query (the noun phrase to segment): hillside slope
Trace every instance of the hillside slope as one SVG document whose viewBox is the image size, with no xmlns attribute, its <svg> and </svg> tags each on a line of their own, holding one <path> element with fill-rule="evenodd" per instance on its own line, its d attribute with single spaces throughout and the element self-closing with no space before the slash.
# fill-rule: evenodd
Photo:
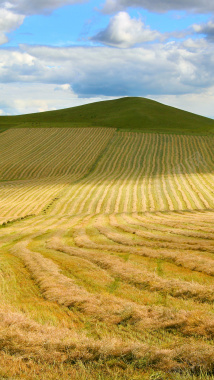
<svg viewBox="0 0 214 380">
<path fill-rule="evenodd" d="M 12 127 L 103 127 L 107 127 L 120 129 L 130 131 L 166 133 L 195 134 L 214 134 L 214 122 L 213 120 L 171 107 L 167 106 L 152 100 L 144 98 L 128 97 L 119 99 L 99 102 L 81 106 L 61 110 L 18 116 L 0 116 L 0 129 L 4 129 Z"/>
<path fill-rule="evenodd" d="M 112 128 L 55 128 L 51 129 L 45 128 L 28 129 L 22 128 L 6 130 L 0 134 L 0 218 L 1 222 L 33 214 L 37 215 L 43 212 L 52 216 L 97 214 L 104 213 L 138 212 L 207 209 L 214 208 L 214 150 L 214 136 L 189 136 L 185 135 L 118 132 Z"/>
<path fill-rule="evenodd" d="M 164 114 L 148 114 L 144 126 L 159 116 L 160 130 L 154 123 L 153 130 L 162 133 L 145 133 L 143 127 L 136 133 L 134 122 L 142 121 L 145 108 L 139 119 L 130 105 L 130 98 L 118 101 L 99 103 L 100 108 L 114 105 L 115 111 L 102 113 L 103 123 L 115 122 L 119 104 L 127 103 L 127 107 L 121 107 L 121 122 L 128 128 L 86 127 L 84 121 L 79 128 L 62 117 L 64 112 L 69 114 L 71 110 L 34 115 L 38 119 L 46 116 L 46 122 L 31 121 L 32 115 L 5 120 L 30 120 L 16 126 L 29 125 L 33 128 L 10 128 L 0 133 L 0 374 L 0 379 L 43 380 L 131 380 L 213 380 L 214 366 L 214 317 L 213 313 L 214 235 L 214 135 L 202 135 L 202 127 L 197 116 L 186 115 L 192 120 L 187 129 L 178 119 L 171 133 L 164 133 Z M 49 115 L 55 115 L 56 121 L 47 122 Z M 47 124 L 59 128 L 40 128 Z M 205 119 L 207 131 L 211 121 Z M 194 129 L 194 117 L 199 127 Z M 86 106 L 72 111 L 77 113 Z"/>
</svg>

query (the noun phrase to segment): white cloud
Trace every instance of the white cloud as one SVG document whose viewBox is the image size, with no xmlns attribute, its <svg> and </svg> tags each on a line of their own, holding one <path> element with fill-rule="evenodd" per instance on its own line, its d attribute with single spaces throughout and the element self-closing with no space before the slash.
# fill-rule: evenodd
<svg viewBox="0 0 214 380">
<path fill-rule="evenodd" d="M 36 83 L 32 84 L 14 83 L 9 84 L 0 84 L 0 115 L 19 114 L 31 113 L 72 107 L 98 101 L 112 99 L 113 97 L 98 96 L 91 98 L 80 98 L 74 93 L 69 85 L 70 89 L 65 90 L 63 87 L 55 84 L 44 84 Z M 175 95 L 148 95 L 147 97 L 168 105 L 208 117 L 214 118 L 213 104 L 214 100 L 214 85 L 210 89 L 203 90 L 199 94 L 195 93 Z M 65 86 L 69 87 L 66 83 Z"/>
<path fill-rule="evenodd" d="M 0 44 L 4 44 L 4 43 L 8 42 L 8 38 L 6 35 L 6 33 L 8 33 L 13 30 L 14 30 L 20 26 L 23 22 L 24 20 L 24 16 L 19 14 L 15 14 L 10 11 L 11 10 L 5 9 L 1 9 L 0 7 Z"/>
<path fill-rule="evenodd" d="M 141 19 L 131 18 L 129 14 L 125 12 L 120 12 L 112 18 L 107 28 L 100 32 L 90 39 L 98 41 L 104 44 L 117 47 L 126 48 L 139 44 L 146 42 L 153 41 L 160 38 L 161 34 L 156 31 L 151 30 L 150 28 L 145 26 Z"/>
<path fill-rule="evenodd" d="M 214 86 L 214 53 L 213 46 L 204 39 L 193 40 L 189 39 L 182 43 L 171 42 L 166 44 L 158 43 L 150 44 L 136 48 L 118 49 L 107 47 L 88 47 L 56 48 L 44 46 L 23 46 L 19 49 L 0 49 L 0 96 L 2 103 L 7 99 L 7 108 L 10 102 L 12 107 L 7 109 L 6 113 L 14 113 L 14 109 L 20 112 L 32 112 L 32 107 L 36 110 L 53 107 L 62 108 L 69 106 L 74 100 L 77 94 L 79 98 L 87 98 L 127 96 L 169 96 L 174 95 L 179 96 L 187 94 L 195 94 L 197 101 L 197 112 L 200 113 L 201 102 L 199 101 L 200 95 L 205 93 Z M 25 95 L 25 105 L 21 109 L 21 104 L 13 101 L 12 89 L 16 88 L 15 83 L 25 83 L 25 87 L 17 87 L 17 98 L 22 99 L 24 88 L 26 88 Z M 35 100 L 34 93 L 34 88 L 40 88 Z M 55 95 L 47 95 L 46 90 L 49 86 L 48 94 L 52 93 Z M 214 98 L 212 92 L 208 99 Z M 51 103 L 46 103 L 49 98 Z M 53 96 L 53 104 L 50 96 Z M 31 106 L 31 100 L 35 103 Z M 4 109 L 1 103 L 0 109 Z M 31 92 L 31 83 L 33 83 Z"/>
<path fill-rule="evenodd" d="M 193 93 L 181 95 L 168 95 L 148 96 L 148 97 L 158 101 L 165 104 L 194 113 L 202 115 L 207 117 L 214 118 L 214 110 L 213 106 L 214 100 L 214 86 L 197 94 Z"/>
<path fill-rule="evenodd" d="M 6 9 L 1 9 L 0 7 L 0 31 L 7 32 L 15 29 L 23 23 L 24 17 L 23 15 L 19 15 L 15 14 L 10 11 Z"/>
<path fill-rule="evenodd" d="M 2 45 L 8 42 L 8 38 L 7 37 L 4 33 L 0 32 L 0 45 Z"/>
<path fill-rule="evenodd" d="M 194 24 L 193 26 L 193 30 L 196 34 L 200 34 L 205 35 L 205 39 L 206 38 L 212 42 L 213 40 L 214 42 L 214 21 L 211 20 L 206 23 L 200 24 Z"/>
<path fill-rule="evenodd" d="M 90 95 L 111 95 L 115 96 L 126 95 L 142 95 L 150 93 L 160 93 L 164 94 L 169 93 L 185 93 L 195 91 L 199 91 L 203 87 L 209 87 L 214 81 L 214 68 L 213 64 L 214 56 L 213 46 L 200 39 L 194 48 L 189 48 L 182 44 L 171 43 L 165 44 L 155 44 L 138 48 L 122 50 L 105 47 L 88 48 L 86 49 L 82 47 L 76 48 L 25 47 L 23 54 L 24 64 L 16 65 L 16 74 L 17 78 L 26 74 L 27 69 L 26 64 L 27 59 L 33 67 L 29 65 L 29 70 L 30 76 L 36 80 L 40 79 L 49 83 L 57 80 L 58 84 L 70 83 L 75 91 L 79 94 Z M 11 66 L 8 75 L 10 75 L 14 63 L 10 62 Z M 1 68 L 0 70 L 0 81 L 1 79 Z M 25 81 L 29 81 L 28 76 Z"/>
<path fill-rule="evenodd" d="M 55 84 L 29 83 L 12 83 L 8 84 L 0 84 L 0 115 L 18 114 L 22 114 L 40 112 L 58 109 L 67 108 L 97 101 L 109 99 L 108 97 L 79 98 L 73 91 L 70 85 L 66 84 L 59 86 Z"/>
<path fill-rule="evenodd" d="M 214 4 L 213 0 L 152 0 L 154 1 L 148 0 L 106 0 L 103 10 L 106 13 L 112 13 L 124 10 L 130 7 L 141 7 L 150 11 L 157 12 L 165 12 L 173 10 L 185 10 L 190 12 L 199 13 L 209 13 L 214 11 Z"/>
<path fill-rule="evenodd" d="M 45 14 L 49 13 L 55 9 L 61 7 L 65 5 L 69 5 L 83 2 L 88 0 L 17 0 L 11 0 L 7 1 L 3 0 L 0 0 L 0 45 L 4 44 L 8 42 L 7 34 L 12 31 L 18 28 L 23 22 L 26 16 L 34 14 Z"/>
<path fill-rule="evenodd" d="M 87 0 L 17 0 L 8 0 L 6 3 L 5 0 L 0 0 L 0 7 L 9 9 L 10 10 L 17 13 L 27 15 L 35 14 L 48 13 L 52 11 L 57 8 L 67 5 L 70 5 L 78 3 L 82 3 L 86 1 Z"/>
<path fill-rule="evenodd" d="M 69 84 L 61 84 L 63 85 L 59 85 L 53 90 L 58 91 L 65 91 L 67 92 L 72 91 L 71 85 Z"/>
</svg>

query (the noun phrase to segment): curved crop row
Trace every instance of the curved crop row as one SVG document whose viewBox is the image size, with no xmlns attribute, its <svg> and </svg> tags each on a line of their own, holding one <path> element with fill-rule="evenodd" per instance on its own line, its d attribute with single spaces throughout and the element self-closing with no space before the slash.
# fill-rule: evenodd
<svg viewBox="0 0 214 380">
<path fill-rule="evenodd" d="M 214 338 L 213 297 L 214 257 L 211 249 L 214 245 L 214 211 L 160 212 L 77 215 L 73 217 L 68 215 L 59 216 L 41 215 L 13 223 L 0 230 L 0 240 L 2 244 L 0 266 L 0 324 L 2 349 L 13 360 L 23 357 L 32 366 L 43 361 L 49 364 L 53 361 L 64 369 L 64 361 L 68 361 L 71 369 L 76 362 L 87 362 L 91 365 L 99 360 L 114 362 L 116 366 L 127 361 L 137 367 L 138 374 L 144 376 L 140 371 L 143 364 L 143 371 L 153 368 L 165 370 L 169 374 L 173 369 L 197 371 L 201 369 L 210 370 L 214 364 L 212 347 Z"/>
<path fill-rule="evenodd" d="M 60 176 L 71 174 L 77 174 L 77 177 L 88 172 L 87 170 L 91 163 L 91 158 L 97 157 L 114 134 L 115 129 L 99 128 L 33 128 L 21 128 L 19 129 L 10 129 L 0 136 L 0 159 L 1 163 L 0 174 L 0 179 L 3 180 L 41 178 Z"/>
<path fill-rule="evenodd" d="M 116 133 L 112 140 L 94 169 L 88 176 L 69 187 L 61 199 L 59 205 L 55 204 L 52 215 L 57 213 L 74 215 L 79 214 L 134 212 L 177 210 L 210 209 L 214 207 L 213 193 L 214 189 L 213 176 L 214 164 L 211 168 L 211 152 L 204 153 L 206 138 L 203 139 L 203 143 L 200 147 L 196 136 L 184 136 L 130 133 Z"/>
<path fill-rule="evenodd" d="M 7 131 L 0 136 L 0 157 L 1 161 L 0 176 L 0 215 L 3 222 L 30 214 L 38 214 L 45 210 L 45 214 L 53 204 L 60 201 L 59 194 L 74 181 L 82 177 L 89 171 L 99 155 L 108 143 L 114 133 L 114 129 L 97 128 L 69 129 L 58 128 L 50 129 L 26 129 L 16 129 Z M 7 178 L 14 179 L 13 181 L 6 181 Z"/>
</svg>

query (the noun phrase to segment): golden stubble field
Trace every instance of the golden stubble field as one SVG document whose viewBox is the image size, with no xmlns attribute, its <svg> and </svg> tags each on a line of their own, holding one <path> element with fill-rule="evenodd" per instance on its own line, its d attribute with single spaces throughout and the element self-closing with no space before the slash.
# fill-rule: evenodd
<svg viewBox="0 0 214 380">
<path fill-rule="evenodd" d="M 0 379 L 143 379 L 147 380 L 176 379 L 212 379 L 214 375 L 214 281 L 214 166 L 213 137 L 121 132 L 108 128 L 62 129 L 23 129 L 10 129 L 0 134 L 0 241 L 1 245 L 0 252 Z"/>
</svg>

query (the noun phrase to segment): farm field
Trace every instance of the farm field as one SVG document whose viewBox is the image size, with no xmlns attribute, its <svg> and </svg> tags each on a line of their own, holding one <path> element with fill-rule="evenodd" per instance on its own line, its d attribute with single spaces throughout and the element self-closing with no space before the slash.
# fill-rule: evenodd
<svg viewBox="0 0 214 380">
<path fill-rule="evenodd" d="M 96 126 L 83 125 L 46 128 L 39 124 L 30 128 L 14 126 L 8 121 L 9 128 L 2 128 L 0 135 L 0 269 L 0 379 L 78 379 L 189 380 L 214 378 L 214 151 L 214 133 L 183 133 L 179 128 L 169 133 L 164 129 L 160 132 L 118 127 L 116 121 L 114 126 Z"/>
</svg>

